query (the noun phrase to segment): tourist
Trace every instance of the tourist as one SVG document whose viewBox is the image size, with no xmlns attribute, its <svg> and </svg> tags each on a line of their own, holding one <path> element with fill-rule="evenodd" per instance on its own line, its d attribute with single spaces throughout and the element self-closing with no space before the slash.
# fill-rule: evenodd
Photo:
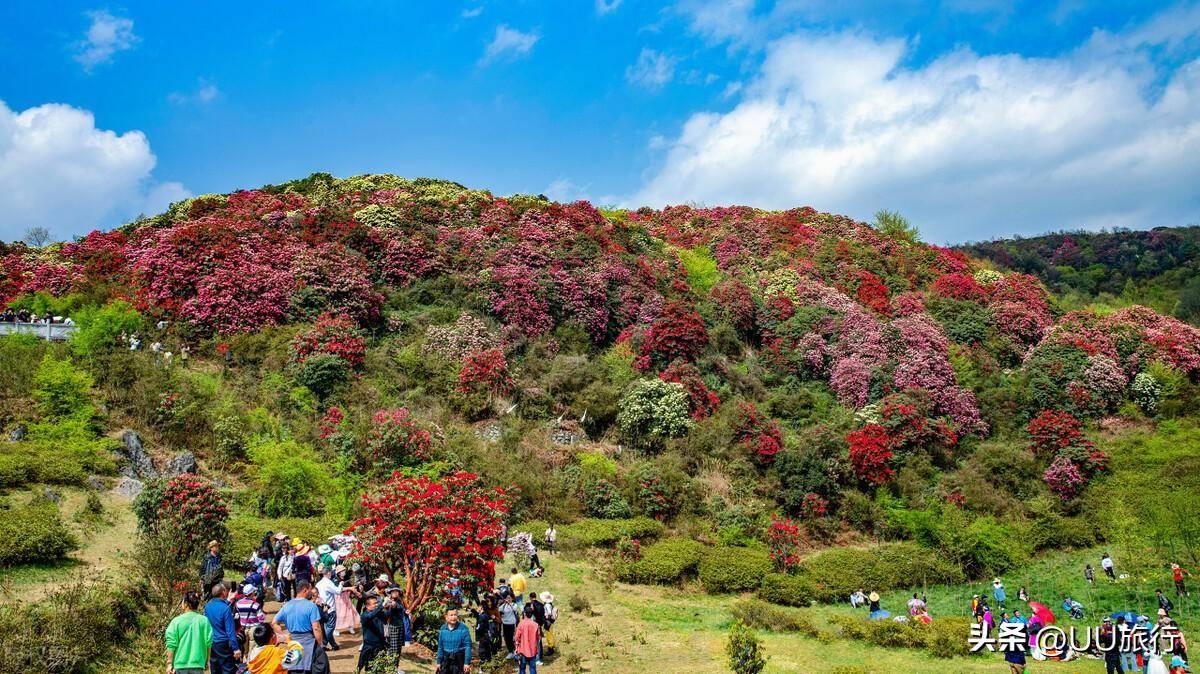
<svg viewBox="0 0 1200 674">
<path fill-rule="evenodd" d="M 325 649 L 337 651 L 340 647 L 336 642 L 335 635 L 337 620 L 337 598 L 342 592 L 341 586 L 332 580 L 333 568 L 325 567 L 321 579 L 316 586 L 318 601 L 321 607 L 325 641 Z"/>
<path fill-rule="evenodd" d="M 527 579 L 515 567 L 511 569 L 512 575 L 509 580 L 509 585 L 514 595 L 516 604 L 519 610 L 523 607 L 524 599 L 524 595 L 527 588 Z"/>
<path fill-rule="evenodd" d="M 466 626 L 460 623 L 457 609 L 450 608 L 445 611 L 445 624 L 440 628 L 438 636 L 436 660 L 439 666 L 439 674 L 462 674 L 470 671 L 472 645 L 470 631 Z"/>
<path fill-rule="evenodd" d="M 546 627 L 546 620 L 544 604 L 540 600 L 537 594 L 530 592 L 528 598 L 526 608 L 532 608 L 534 620 L 536 621 L 540 629 L 544 630 Z M 538 645 L 538 653 L 537 664 L 541 665 L 541 657 L 542 653 L 540 639 Z"/>
<path fill-rule="evenodd" d="M 530 574 L 535 577 L 540 577 L 544 571 L 544 568 L 540 562 L 540 560 L 536 546 L 531 543 L 530 554 Z"/>
<path fill-rule="evenodd" d="M 258 588 L 251 584 L 245 584 L 242 589 L 242 596 L 233 603 L 233 610 L 236 621 L 245 635 L 247 651 L 249 651 L 250 643 L 254 629 L 265 621 L 265 616 L 262 603 L 258 598 L 259 593 Z"/>
<path fill-rule="evenodd" d="M 1069 596 L 1065 596 L 1063 602 L 1062 607 L 1074 620 L 1080 620 L 1084 618 L 1085 613 L 1083 605 Z"/>
<path fill-rule="evenodd" d="M 1161 589 L 1155 589 L 1157 604 L 1163 615 L 1169 615 L 1174 608 L 1173 602 L 1165 595 Z"/>
<path fill-rule="evenodd" d="M 850 605 L 854 608 L 857 608 L 861 606 L 865 606 L 867 602 L 866 596 L 861 588 L 859 588 L 849 596 Z"/>
<path fill-rule="evenodd" d="M 557 539 L 557 530 L 552 522 L 545 531 L 544 534 L 544 540 L 547 551 L 551 554 L 555 554 L 555 547 Z"/>
<path fill-rule="evenodd" d="M 325 671 L 327 667 L 327 660 L 325 656 L 320 611 L 311 600 L 315 588 L 307 581 L 297 581 L 296 586 L 296 597 L 285 604 L 274 617 L 273 625 L 276 631 L 286 630 L 293 641 L 301 644 L 303 656 L 299 662 L 286 668 L 290 671 Z"/>
<path fill-rule="evenodd" d="M 1190 572 L 1186 571 L 1177 563 L 1171 563 L 1171 569 L 1177 598 L 1178 597 L 1187 595 L 1184 578 L 1185 575 L 1190 576 Z"/>
<path fill-rule="evenodd" d="M 313 583 L 313 576 L 315 568 L 310 554 L 311 547 L 301 542 L 296 544 L 295 556 L 293 561 L 292 570 L 294 577 L 294 581 L 297 586 L 302 582 Z"/>
<path fill-rule="evenodd" d="M 880 596 L 877 592 L 873 592 L 868 596 L 870 616 L 870 620 L 882 620 L 891 616 L 890 612 L 881 608 L 880 601 Z"/>
<path fill-rule="evenodd" d="M 181 366 L 185 368 L 187 367 L 190 355 L 190 348 L 187 344 L 180 346 L 180 358 Z"/>
<path fill-rule="evenodd" d="M 519 674 L 537 674 L 537 665 L 541 664 L 540 659 L 540 643 L 541 629 L 535 617 L 534 609 L 532 605 L 525 607 L 523 618 L 516 628 L 514 639 L 516 657 L 519 668 Z"/>
<path fill-rule="evenodd" d="M 1015 648 L 1011 648 L 1005 651 L 1005 660 L 1009 666 L 1011 674 L 1024 674 L 1026 665 L 1026 657 L 1024 649 Z"/>
<path fill-rule="evenodd" d="M 1106 616 L 1102 619 L 1102 623 L 1097 640 L 1097 645 L 1103 653 L 1105 662 L 1106 674 L 1121 674 L 1122 670 L 1121 664 L 1120 645 L 1121 637 L 1117 632 L 1110 617 Z"/>
<path fill-rule="evenodd" d="M 218 541 L 212 539 L 207 545 L 208 550 L 203 559 L 199 571 L 199 577 L 203 588 L 207 594 L 214 585 L 223 581 L 224 577 L 223 561 L 220 552 L 220 545 Z"/>
<path fill-rule="evenodd" d="M 1020 586 L 1018 593 L 1018 598 L 1020 602 L 1029 603 L 1029 596 L 1024 586 Z"/>
<path fill-rule="evenodd" d="M 385 611 L 378 595 L 372 595 L 364 597 L 363 611 L 361 618 L 363 640 L 357 667 L 358 671 L 366 670 L 374 658 L 387 647 Z"/>
<path fill-rule="evenodd" d="M 340 586 L 342 591 L 335 596 L 336 611 L 337 615 L 335 629 L 335 636 L 346 631 L 353 635 L 360 625 L 360 616 L 355 604 L 351 601 L 351 597 L 360 597 L 361 593 L 354 586 L 344 566 L 340 565 L 334 568 L 334 582 Z"/>
<path fill-rule="evenodd" d="M 994 598 L 997 603 L 997 608 L 1001 610 L 1005 610 L 1006 593 L 1003 584 L 999 578 L 995 578 L 993 582 L 993 594 Z"/>
<path fill-rule="evenodd" d="M 318 562 L 323 568 L 332 569 L 336 564 L 336 560 L 332 554 L 333 550 L 328 544 L 323 544 L 317 547 Z"/>
<path fill-rule="evenodd" d="M 223 583 L 217 583 L 212 586 L 212 597 L 206 604 L 204 610 L 205 615 L 212 626 L 212 642 L 210 662 L 212 674 L 236 674 L 237 664 L 242 658 L 241 646 L 238 641 L 236 625 L 230 605 L 227 599 L 228 589 Z"/>
<path fill-rule="evenodd" d="M 386 598 L 383 602 L 387 621 L 387 628 L 386 632 L 388 652 L 398 656 L 404 646 L 412 641 L 412 625 L 411 618 L 402 599 L 402 589 L 397 586 L 388 586 L 386 593 Z"/>
<path fill-rule="evenodd" d="M 1090 584 L 1094 585 L 1095 578 L 1094 569 L 1089 562 L 1085 567 L 1084 571 L 1084 575 L 1085 581 Z"/>
<path fill-rule="evenodd" d="M 276 599 L 285 602 L 292 598 L 295 587 L 295 575 L 293 569 L 295 555 L 290 543 L 285 542 L 281 545 L 275 572 L 276 582 Z"/>
<path fill-rule="evenodd" d="M 356 592 L 355 612 L 361 613 L 364 608 L 365 602 L 365 594 L 368 590 L 369 581 L 368 580 L 369 575 L 365 566 L 355 561 L 351 566 L 350 581 Z"/>
<path fill-rule="evenodd" d="M 1111 580 L 1115 580 L 1114 562 L 1108 552 L 1105 552 L 1101 559 L 1101 567 L 1107 577 Z"/>
<path fill-rule="evenodd" d="M 910 615 L 914 616 L 926 608 L 926 601 L 918 597 L 918 593 L 914 592 L 913 596 L 907 603 Z"/>
<path fill-rule="evenodd" d="M 209 620 L 198 612 L 200 601 L 199 593 L 192 591 L 185 593 L 181 603 L 182 613 L 171 620 L 165 632 L 165 643 L 167 654 L 167 671 L 177 674 L 203 674 L 208 664 L 209 654 L 213 641 L 213 631 Z"/>
<path fill-rule="evenodd" d="M 511 656 L 515 650 L 514 640 L 515 630 L 521 618 L 521 612 L 516 606 L 512 593 L 502 595 L 500 604 L 498 608 L 500 614 L 502 635 L 504 640 L 506 649 Z"/>
<path fill-rule="evenodd" d="M 1135 672 L 1139 670 L 1136 655 L 1132 650 L 1123 650 L 1127 648 L 1133 648 L 1134 641 L 1123 636 L 1134 629 L 1128 626 L 1124 616 L 1119 616 L 1116 621 L 1116 630 L 1118 637 L 1118 644 L 1115 650 L 1119 651 L 1119 661 L 1123 672 Z"/>
<path fill-rule="evenodd" d="M 544 621 L 543 628 L 543 639 L 544 651 L 553 652 L 554 648 L 554 640 L 552 636 L 552 628 L 557 619 L 558 615 L 557 609 L 555 603 L 555 596 L 548 591 L 544 591 L 539 595 L 539 599 L 543 606 Z"/>
<path fill-rule="evenodd" d="M 250 634 L 250 639 L 254 645 L 248 653 L 246 665 L 250 674 L 283 674 L 291 666 L 298 664 L 303 659 L 303 647 L 296 641 L 287 641 L 282 644 L 278 642 L 278 635 L 269 624 L 261 623 L 256 625 Z"/>
<path fill-rule="evenodd" d="M 494 607 L 494 599 L 490 597 L 484 597 L 479 609 L 472 611 L 476 621 L 475 637 L 479 652 L 478 656 L 481 662 L 487 662 L 499 652 L 500 630 L 495 615 L 488 609 L 488 600 L 491 599 Z"/>
</svg>

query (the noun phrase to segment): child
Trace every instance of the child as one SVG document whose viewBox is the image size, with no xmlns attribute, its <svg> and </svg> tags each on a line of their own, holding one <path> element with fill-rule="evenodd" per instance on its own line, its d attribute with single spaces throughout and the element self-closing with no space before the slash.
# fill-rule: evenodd
<svg viewBox="0 0 1200 674">
<path fill-rule="evenodd" d="M 283 644 L 277 643 L 277 636 L 269 624 L 263 623 L 256 626 L 253 631 L 253 639 L 256 646 L 249 654 L 247 661 L 247 666 L 251 674 L 284 674 L 288 667 L 298 664 L 302 658 L 303 648 L 300 643 L 290 641 Z"/>
</svg>

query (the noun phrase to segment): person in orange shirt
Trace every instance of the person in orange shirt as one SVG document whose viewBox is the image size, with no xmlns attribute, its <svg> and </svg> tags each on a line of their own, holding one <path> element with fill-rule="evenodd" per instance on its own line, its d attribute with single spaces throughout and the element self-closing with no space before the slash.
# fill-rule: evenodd
<svg viewBox="0 0 1200 674">
<path fill-rule="evenodd" d="M 249 654 L 247 661 L 247 667 L 252 674 L 286 674 L 287 668 L 300 662 L 302 658 L 303 648 L 300 643 L 289 641 L 279 644 L 277 635 L 269 624 L 262 623 L 254 627 L 253 640 L 256 646 Z"/>
</svg>

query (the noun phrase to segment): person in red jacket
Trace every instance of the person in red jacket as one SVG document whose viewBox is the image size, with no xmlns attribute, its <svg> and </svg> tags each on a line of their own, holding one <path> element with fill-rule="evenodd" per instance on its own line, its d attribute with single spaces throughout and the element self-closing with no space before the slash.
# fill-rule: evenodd
<svg viewBox="0 0 1200 674">
<path fill-rule="evenodd" d="M 1171 566 L 1172 574 L 1177 596 L 1187 596 L 1187 593 L 1184 580 L 1185 575 L 1190 576 L 1191 574 L 1185 570 L 1177 563 L 1172 563 Z"/>
<path fill-rule="evenodd" d="M 517 626 L 514 638 L 515 651 L 519 667 L 519 674 L 537 674 L 537 664 L 539 652 L 540 634 L 541 629 L 534 618 L 534 608 L 527 605 L 524 610 L 524 618 Z"/>
</svg>

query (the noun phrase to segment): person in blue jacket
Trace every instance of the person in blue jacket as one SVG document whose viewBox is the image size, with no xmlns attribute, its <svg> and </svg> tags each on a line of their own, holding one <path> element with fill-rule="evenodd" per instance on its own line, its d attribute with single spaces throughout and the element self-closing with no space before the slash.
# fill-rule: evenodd
<svg viewBox="0 0 1200 674">
<path fill-rule="evenodd" d="M 440 628 L 438 638 L 437 659 L 440 674 L 461 674 L 470 672 L 471 654 L 471 633 L 469 628 L 464 624 L 460 622 L 457 609 L 450 608 L 445 611 L 445 624 Z"/>
<path fill-rule="evenodd" d="M 994 588 L 993 592 L 995 600 L 997 603 L 997 610 L 1004 610 L 1005 608 L 1006 595 L 1003 584 L 999 578 L 994 578 L 993 585 Z"/>
<path fill-rule="evenodd" d="M 212 627 L 212 642 L 210 664 L 212 674 L 236 674 L 237 664 L 242 658 L 242 654 L 232 610 L 227 599 L 228 589 L 223 583 L 215 583 L 211 589 L 212 598 L 205 605 L 204 613 Z"/>
</svg>

